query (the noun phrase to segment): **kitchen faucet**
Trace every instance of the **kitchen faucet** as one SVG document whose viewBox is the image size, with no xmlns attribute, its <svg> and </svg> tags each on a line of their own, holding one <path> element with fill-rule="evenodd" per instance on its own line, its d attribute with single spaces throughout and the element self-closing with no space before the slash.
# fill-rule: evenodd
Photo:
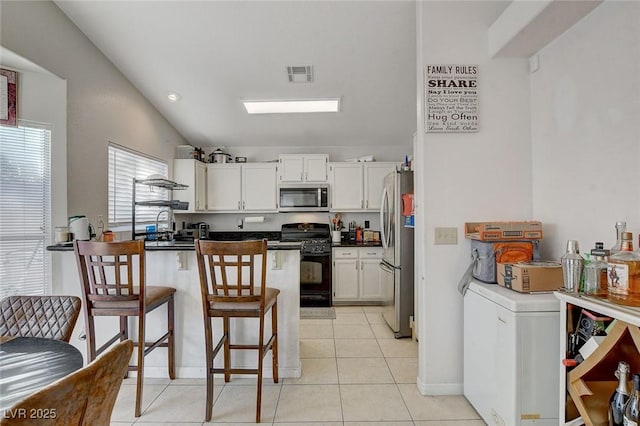
<svg viewBox="0 0 640 426">
<path fill-rule="evenodd" d="M 169 224 L 170 220 L 169 210 L 162 210 L 157 214 L 155 224 L 156 228 L 156 240 L 160 240 L 160 239 L 159 218 L 162 213 L 167 213 L 167 221 Z M 168 224 L 167 229 L 167 237 L 169 230 L 170 226 Z M 169 240 L 168 236 L 166 239 Z"/>
</svg>

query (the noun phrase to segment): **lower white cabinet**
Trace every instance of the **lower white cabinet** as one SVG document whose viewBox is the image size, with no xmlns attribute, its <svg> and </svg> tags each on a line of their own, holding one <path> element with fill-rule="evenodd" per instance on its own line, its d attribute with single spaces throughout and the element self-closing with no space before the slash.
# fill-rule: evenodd
<svg viewBox="0 0 640 426">
<path fill-rule="evenodd" d="M 383 295 L 382 274 L 379 264 L 382 259 L 383 252 L 381 247 L 342 247 L 333 249 L 333 302 L 380 302 L 384 299 Z"/>
</svg>

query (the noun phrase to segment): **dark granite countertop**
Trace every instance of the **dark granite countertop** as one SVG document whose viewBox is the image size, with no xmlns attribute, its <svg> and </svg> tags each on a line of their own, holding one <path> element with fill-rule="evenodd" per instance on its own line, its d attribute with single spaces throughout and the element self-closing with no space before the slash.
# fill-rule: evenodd
<svg viewBox="0 0 640 426">
<path fill-rule="evenodd" d="M 336 243 L 332 243 L 332 247 L 334 248 L 341 247 L 382 247 L 382 243 L 380 242 L 348 242 L 344 241 L 346 242 Z"/>
<path fill-rule="evenodd" d="M 152 241 L 147 241 L 144 248 L 148 251 L 194 251 L 195 249 L 192 241 L 162 241 L 158 242 Z M 300 250 L 301 243 L 297 242 L 281 242 L 278 240 L 268 240 L 268 250 Z M 70 244 L 63 245 L 55 245 L 47 246 L 47 251 L 64 252 L 72 252 L 74 247 Z M 243 239 L 226 237 L 226 239 L 219 238 L 218 241 L 242 241 Z M 244 240 L 253 239 L 259 239 L 262 237 L 249 237 L 245 235 Z M 280 232 L 276 232 L 277 236 L 279 237 Z M 241 233 L 244 234 L 251 234 L 249 233 Z"/>
</svg>

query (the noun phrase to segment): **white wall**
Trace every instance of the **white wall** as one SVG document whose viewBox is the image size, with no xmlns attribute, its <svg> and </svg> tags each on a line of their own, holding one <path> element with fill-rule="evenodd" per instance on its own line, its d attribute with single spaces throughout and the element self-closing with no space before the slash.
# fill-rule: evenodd
<svg viewBox="0 0 640 426">
<path fill-rule="evenodd" d="M 2 2 L 0 41 L 2 46 L 50 71 L 67 82 L 67 187 L 69 214 L 85 214 L 94 222 L 97 214 L 107 215 L 108 170 L 107 143 L 112 141 L 136 150 L 167 160 L 173 158 L 176 145 L 186 142 L 171 126 L 106 58 L 51 1 L 35 2 Z M 53 225 L 64 225 L 64 221 Z M 65 108 L 61 103 L 57 108 Z"/>
<path fill-rule="evenodd" d="M 464 239 L 463 224 L 468 221 L 495 220 L 532 220 L 532 177 L 529 114 L 529 86 L 528 63 L 527 59 L 490 59 L 487 52 L 487 30 L 505 4 L 498 2 L 418 1 L 418 75 L 422 76 L 426 64 L 477 64 L 479 68 L 479 132 L 465 134 L 443 133 L 424 133 L 422 77 L 417 89 L 418 119 L 416 164 L 422 169 L 418 176 L 424 176 L 417 184 L 419 205 L 422 217 L 418 219 L 418 240 L 424 244 L 416 250 L 421 254 L 418 287 L 419 307 L 419 360 L 418 387 L 423 394 L 462 394 L 462 297 L 456 289 L 456 284 L 470 261 L 470 249 L 468 241 Z M 443 246 L 433 244 L 433 228 L 442 226 L 458 228 L 458 245 Z"/>
<path fill-rule="evenodd" d="M 637 235 L 640 230 L 640 170 L 638 163 L 640 156 L 640 2 L 606 1 L 539 53 L 540 69 L 531 75 L 534 216 L 543 222 L 545 229 L 545 256 L 558 259 L 564 253 L 566 239 L 578 239 L 583 253 L 593 247 L 595 241 L 603 241 L 608 249 L 615 241 L 614 225 L 617 220 L 626 220 L 629 231 L 633 231 L 637 242 Z"/>
</svg>

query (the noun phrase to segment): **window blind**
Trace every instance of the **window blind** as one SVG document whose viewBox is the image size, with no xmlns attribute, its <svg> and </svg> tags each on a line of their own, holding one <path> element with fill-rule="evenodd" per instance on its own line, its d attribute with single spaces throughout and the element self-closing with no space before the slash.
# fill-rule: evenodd
<svg viewBox="0 0 640 426">
<path fill-rule="evenodd" d="M 132 214 L 132 203 L 133 179 L 145 179 L 153 175 L 168 176 L 168 164 L 162 161 L 111 143 L 108 148 L 109 164 L 109 186 L 108 191 L 109 203 L 108 222 L 111 227 L 131 224 Z M 136 201 L 147 201 L 161 199 L 167 197 L 167 190 L 139 185 L 136 189 Z M 136 224 L 154 223 L 159 210 L 153 207 L 136 206 Z"/>
<path fill-rule="evenodd" d="M 16 127 L 0 126 L 0 297 L 12 295 L 36 295 L 48 293 L 51 287 L 50 256 L 44 248 L 50 243 L 51 229 L 50 221 L 51 215 L 50 190 L 51 179 L 50 166 L 50 150 L 51 132 L 47 129 L 22 126 Z"/>
</svg>

